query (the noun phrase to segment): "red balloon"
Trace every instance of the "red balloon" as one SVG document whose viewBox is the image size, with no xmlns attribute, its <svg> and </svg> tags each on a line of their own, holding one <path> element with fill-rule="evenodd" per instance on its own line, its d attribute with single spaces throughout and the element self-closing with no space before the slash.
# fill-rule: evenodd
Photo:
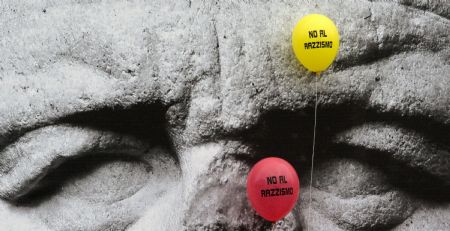
<svg viewBox="0 0 450 231">
<path fill-rule="evenodd" d="M 282 159 L 274 157 L 270 157 L 261 160 L 253 166 L 247 178 L 247 195 L 253 208 L 254 208 L 259 215 L 269 221 L 274 222 L 286 216 L 294 207 L 298 198 L 299 190 L 299 178 L 294 168 L 286 161 Z"/>
</svg>

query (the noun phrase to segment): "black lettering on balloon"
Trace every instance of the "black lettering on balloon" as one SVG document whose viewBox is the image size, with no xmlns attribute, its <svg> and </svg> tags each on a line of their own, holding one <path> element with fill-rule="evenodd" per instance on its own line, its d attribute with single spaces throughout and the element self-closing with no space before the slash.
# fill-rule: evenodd
<svg viewBox="0 0 450 231">
<path fill-rule="evenodd" d="M 266 177 L 267 184 L 277 184 L 277 180 L 276 176 L 272 176 L 270 177 Z"/>
<path fill-rule="evenodd" d="M 332 48 L 332 41 L 319 41 L 317 42 L 312 42 L 304 43 L 305 50 L 306 49 L 310 49 L 327 48 Z"/>
<path fill-rule="evenodd" d="M 263 189 L 261 191 L 261 197 L 267 197 L 284 196 L 293 195 L 294 193 L 292 186 L 287 188 L 281 188 Z"/>
<path fill-rule="evenodd" d="M 280 184 L 284 184 L 288 183 L 285 176 L 279 176 L 279 180 Z"/>
<path fill-rule="evenodd" d="M 317 31 L 308 31 L 309 37 L 310 38 L 317 38 Z"/>
</svg>

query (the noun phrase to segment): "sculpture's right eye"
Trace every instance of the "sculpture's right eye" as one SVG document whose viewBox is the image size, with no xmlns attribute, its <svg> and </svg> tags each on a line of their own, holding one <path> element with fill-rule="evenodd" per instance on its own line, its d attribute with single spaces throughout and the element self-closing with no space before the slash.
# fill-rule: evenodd
<svg viewBox="0 0 450 231">
<path fill-rule="evenodd" d="M 126 117 L 130 114 L 111 111 L 107 114 L 99 113 L 87 116 L 77 116 L 77 125 L 67 123 L 76 121 L 72 119 L 65 120 L 62 124 L 43 127 L 27 133 L 1 151 L 0 168 L 0 196 L 18 207 L 29 208 L 46 223 L 58 230 L 66 230 L 70 226 L 80 230 L 100 230 L 110 225 L 114 225 L 114 229 L 121 230 L 139 217 L 144 208 L 161 203 L 168 191 L 174 190 L 179 183 L 180 175 L 178 160 L 165 133 L 163 121 L 149 114 L 133 112 L 132 119 Z M 119 113 L 118 117 L 110 113 Z"/>
<path fill-rule="evenodd" d="M 422 204 L 440 202 L 449 203 L 450 150 L 444 139 L 432 136 L 424 129 L 416 124 L 407 125 L 398 121 L 393 117 L 380 122 L 378 118 L 365 117 L 357 115 L 353 118 L 348 118 L 349 112 L 344 111 L 322 112 L 323 117 L 319 118 L 314 174 L 312 185 L 312 208 L 344 230 L 370 230 L 389 229 L 403 222 L 414 213 L 415 208 Z M 308 195 L 310 170 L 313 127 L 313 119 L 307 114 L 282 111 L 277 111 L 266 115 L 247 139 L 256 144 L 258 152 L 262 155 L 275 155 L 289 160 L 298 171 L 302 187 L 301 194 Z M 308 210 L 308 200 L 301 200 L 300 207 Z M 256 156 L 256 160 L 262 157 Z"/>
</svg>

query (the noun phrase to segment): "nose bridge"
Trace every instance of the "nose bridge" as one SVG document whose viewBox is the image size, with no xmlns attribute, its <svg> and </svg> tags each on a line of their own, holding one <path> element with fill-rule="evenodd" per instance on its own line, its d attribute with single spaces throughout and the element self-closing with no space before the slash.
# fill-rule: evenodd
<svg viewBox="0 0 450 231">
<path fill-rule="evenodd" d="M 206 15 L 204 20 L 195 20 L 200 25 L 204 46 L 209 51 L 201 57 L 207 65 L 200 65 L 201 70 L 196 82 L 190 93 L 190 100 L 185 133 L 190 135 L 190 138 L 212 137 L 219 133 L 232 133 L 238 130 L 245 130 L 256 123 L 261 113 L 273 106 L 278 107 L 283 103 L 279 96 L 292 99 L 296 98 L 301 101 L 297 94 L 292 92 L 279 92 L 278 77 L 291 79 L 298 73 L 299 64 L 290 62 L 295 59 L 290 49 L 290 26 L 280 24 L 283 20 L 278 21 L 276 26 L 266 27 L 272 17 L 270 10 L 249 4 L 235 5 L 226 1 L 201 7 L 208 10 L 199 11 Z M 255 14 L 248 10 L 253 7 L 260 8 Z"/>
<path fill-rule="evenodd" d="M 194 27 L 191 32 L 196 34 L 196 38 L 198 39 L 192 47 L 192 54 L 191 59 L 193 63 L 189 68 L 191 69 L 186 73 L 193 76 L 193 81 L 189 83 L 192 86 L 187 86 L 188 92 L 185 99 L 183 108 L 185 116 L 182 134 L 183 142 L 189 146 L 199 142 L 203 142 L 208 138 L 212 138 L 220 130 L 221 124 L 219 117 L 222 105 L 221 96 L 221 85 L 219 81 L 221 73 L 221 59 L 219 51 L 219 43 L 217 38 L 216 23 L 210 15 L 204 15 L 194 19 Z"/>
<path fill-rule="evenodd" d="M 248 129 L 257 123 L 263 113 L 273 110 L 302 110 L 307 107 L 312 107 L 314 102 L 314 88 L 313 79 L 297 61 L 292 51 L 291 42 L 291 31 L 297 19 L 305 10 L 286 8 L 284 12 L 272 10 L 270 8 L 274 3 L 252 2 L 251 4 L 221 2 L 221 4 L 211 17 L 214 21 L 214 28 L 217 45 L 216 52 L 218 71 L 213 83 L 216 89 L 215 96 L 221 104 L 216 119 L 221 124 L 223 132 L 228 133 Z"/>
</svg>

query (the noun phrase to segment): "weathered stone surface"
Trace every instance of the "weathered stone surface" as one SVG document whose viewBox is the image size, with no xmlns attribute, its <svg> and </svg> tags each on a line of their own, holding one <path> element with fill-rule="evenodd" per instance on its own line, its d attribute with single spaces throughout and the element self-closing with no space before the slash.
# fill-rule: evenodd
<svg viewBox="0 0 450 231">
<path fill-rule="evenodd" d="M 450 38 L 449 1 L 396 0 L 390 1 L 262 1 L 161 1 L 71 1 L 23 1 L 3 0 L 0 6 L 0 157 L 0 226 L 10 230 L 271 230 L 450 230 L 448 219 L 450 196 L 449 153 L 450 125 Z M 300 175 L 301 191 L 299 202 L 287 217 L 275 225 L 266 222 L 251 209 L 245 194 L 246 175 L 253 163 L 266 156 L 278 156 L 290 160 Z M 294 57 L 291 46 L 291 29 L 300 18 L 309 13 L 322 13 L 334 20 L 340 32 L 341 46 L 336 62 L 319 79 L 307 72 Z M 318 122 L 315 175 L 311 186 L 309 179 L 316 86 L 318 90 Z"/>
</svg>

